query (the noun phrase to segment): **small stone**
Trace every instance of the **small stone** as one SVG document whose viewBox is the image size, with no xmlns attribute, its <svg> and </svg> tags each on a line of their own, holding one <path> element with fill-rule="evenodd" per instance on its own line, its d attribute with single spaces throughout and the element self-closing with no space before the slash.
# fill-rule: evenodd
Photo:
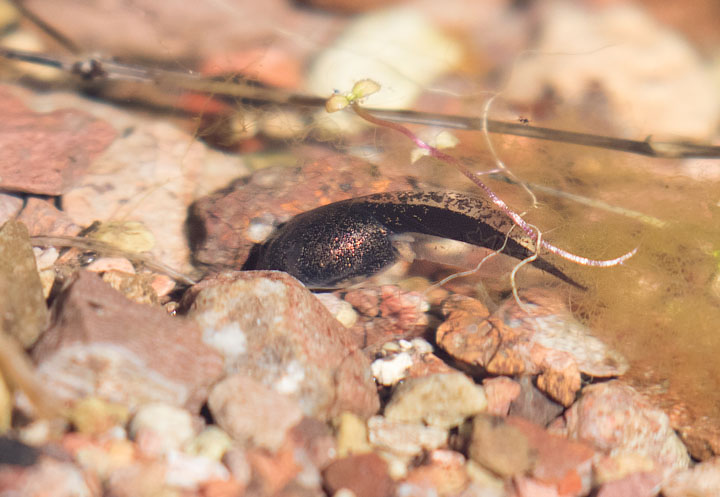
<svg viewBox="0 0 720 497">
<path fill-rule="evenodd" d="M 296 447 L 297 451 L 305 454 L 312 464 L 317 468 L 322 469 L 337 457 L 337 445 L 334 437 L 327 424 L 315 418 L 305 417 L 291 429 L 289 434 L 292 442 Z"/>
<path fill-rule="evenodd" d="M 408 423 L 419 422 L 445 429 L 459 425 L 468 417 L 487 410 L 487 401 L 483 389 L 464 374 L 459 373 L 436 374 L 420 378 L 411 379 L 397 387 L 385 409 L 385 416 L 388 420 Z"/>
<path fill-rule="evenodd" d="M 524 418 L 532 422 L 542 426 L 546 426 L 559 415 L 564 411 L 563 406 L 553 401 L 544 394 L 532 383 L 532 379 L 528 376 L 524 376 L 519 379 L 519 383 L 521 390 L 517 398 L 512 401 L 509 410 L 510 415 Z"/>
<path fill-rule="evenodd" d="M 526 477 L 521 477 L 514 480 L 515 493 L 512 497 L 561 497 L 561 495 L 553 485 L 549 485 L 535 479 Z"/>
<path fill-rule="evenodd" d="M 170 405 L 155 403 L 142 405 L 138 408 L 129 425 L 129 434 L 135 441 L 140 451 L 145 455 L 154 456 L 166 454 L 172 451 L 178 451 L 187 443 L 194 438 L 196 434 L 191 414 L 186 410 Z"/>
<path fill-rule="evenodd" d="M 506 497 L 507 493 L 505 487 L 504 481 L 473 461 L 469 459 L 466 463 L 466 471 L 471 481 L 467 489 L 461 493 L 461 497 L 471 497 L 475 496 L 482 497 Z"/>
<path fill-rule="evenodd" d="M 585 387 L 580 398 L 552 427 L 554 431 L 573 439 L 582 441 L 611 456 L 631 452 L 650 457 L 658 463 L 666 475 L 675 470 L 687 468 L 690 461 L 687 451 L 678 437 L 671 427 L 666 414 L 650 405 L 647 399 L 632 388 L 616 380 Z"/>
<path fill-rule="evenodd" d="M 205 458 L 217 461 L 221 460 L 226 452 L 232 447 L 233 443 L 231 437 L 224 431 L 217 426 L 213 425 L 207 427 L 185 445 L 184 451 L 190 455 L 201 456 Z"/>
<path fill-rule="evenodd" d="M 341 489 L 345 488 L 351 490 L 356 497 L 390 497 L 394 484 L 388 473 L 387 465 L 383 459 L 376 454 L 370 453 L 351 456 L 337 460 L 329 465 L 323 472 L 324 485 L 330 495 L 333 495 Z"/>
<path fill-rule="evenodd" d="M 500 416 L 507 416 L 510 409 L 511 404 L 521 393 L 521 385 L 517 382 L 506 376 L 500 376 L 498 377 L 484 379 L 482 383 L 488 402 L 488 414 Z"/>
<path fill-rule="evenodd" d="M 251 468 L 252 479 L 249 485 L 254 488 L 259 490 L 259 495 L 274 495 L 289 484 L 296 477 L 300 474 L 302 467 L 295 454 L 296 445 L 288 440 L 274 455 L 264 449 L 256 448 L 249 449 L 246 453 L 247 460 Z"/>
<path fill-rule="evenodd" d="M 34 253 L 30 242 L 27 229 L 23 224 L 16 221 L 8 221 L 0 229 L 0 324 L 4 332 L 14 337 L 26 348 L 34 344 L 47 325 L 48 313 L 36 265 Z"/>
<path fill-rule="evenodd" d="M 445 429 L 433 426 L 425 426 L 419 423 L 406 423 L 389 420 L 381 416 L 374 416 L 368 420 L 368 437 L 371 444 L 380 449 L 402 456 L 411 457 L 419 455 L 423 452 L 446 446 L 448 441 L 448 433 Z"/>
<path fill-rule="evenodd" d="M 75 236 L 81 231 L 81 227 L 76 224 L 74 220 L 70 218 L 67 213 L 58 209 L 49 201 L 34 197 L 29 197 L 17 220 L 26 225 L 31 236 Z"/>
<path fill-rule="evenodd" d="M 506 423 L 520 430 L 527 439 L 531 448 L 536 455 L 535 463 L 531 471 L 531 476 L 543 483 L 554 487 L 559 495 L 585 495 L 590 489 L 592 481 L 592 463 L 595 453 L 590 446 L 548 433 L 541 427 L 519 417 L 507 417 Z"/>
<path fill-rule="evenodd" d="M 81 400 L 74 405 L 70 414 L 70 419 L 77 432 L 85 434 L 100 434 L 106 432 L 116 426 L 124 426 L 129 418 L 129 411 L 126 406 L 112 403 L 96 397 L 89 397 Z"/>
<path fill-rule="evenodd" d="M 165 482 L 166 463 L 152 459 L 145 461 L 139 462 L 121 467 L 112 472 L 105 484 L 105 491 L 114 497 L 180 497 L 180 491 L 169 487 Z"/>
<path fill-rule="evenodd" d="M 372 363 L 371 367 L 373 376 L 380 385 L 387 386 L 392 386 L 405 378 L 407 371 L 413 363 L 412 357 L 405 351 L 400 353 L 378 359 Z"/>
<path fill-rule="evenodd" d="M 78 110 L 60 110 L 44 114 L 33 112 L 23 104 L 4 86 L 0 91 L 4 117 L 0 126 L 0 148 L 4 151 L 0 163 L 0 189 L 48 195 L 59 195 L 68 191 L 84 174 L 93 160 L 113 142 L 117 132 L 107 123 Z"/>
<path fill-rule="evenodd" d="M 370 452 L 372 448 L 368 441 L 368 433 L 365 421 L 353 414 L 345 412 L 333 421 L 336 427 L 337 449 L 339 458 L 345 457 L 351 454 L 357 454 Z"/>
<path fill-rule="evenodd" d="M 465 468 L 465 459 L 460 453 L 449 450 L 434 450 L 428 456 L 426 462 L 422 465 L 411 470 L 405 478 L 403 483 L 413 483 L 419 486 L 426 486 L 434 490 L 441 496 L 448 496 L 455 495 L 462 491 L 469 483 L 469 477 Z"/>
<path fill-rule="evenodd" d="M 225 355 L 225 369 L 251 377 L 278 393 L 290 396 L 298 401 L 304 414 L 328 421 L 345 410 L 365 417 L 374 414 L 379 406 L 377 391 L 371 376 L 369 362 L 351 341 L 347 331 L 305 287 L 286 273 L 271 271 L 223 272 L 193 287 L 183 301 L 190 306 L 189 316 L 202 327 L 205 341 L 216 347 Z"/>
<path fill-rule="evenodd" d="M 449 298 L 442 308 L 448 319 L 437 329 L 436 342 L 453 357 L 478 371 L 501 375 L 538 375 L 537 386 L 551 397 L 565 406 L 571 405 L 581 385 L 580 372 L 591 376 L 604 377 L 622 374 L 628 367 L 627 362 L 618 354 L 593 337 L 587 329 L 573 317 L 566 305 L 558 296 L 541 289 L 535 289 L 522 293 L 523 308 L 519 307 L 514 298 L 509 298 L 491 317 L 484 305 L 472 299 L 456 295 Z"/>
<path fill-rule="evenodd" d="M 503 418 L 481 414 L 473 418 L 472 434 L 468 451 L 469 457 L 473 460 L 494 473 L 504 478 L 526 474 L 533 468 L 535 460 L 533 450 L 527 438 L 521 430 L 504 422 Z"/>
<path fill-rule="evenodd" d="M 105 481 L 115 471 L 126 466 L 132 465 L 138 459 L 137 445 L 125 438 L 121 438 L 125 432 L 121 430 L 116 430 L 123 434 L 100 437 L 73 432 L 64 434 L 61 441 L 62 447 L 85 471 L 97 476 L 100 480 Z"/>
<path fill-rule="evenodd" d="M 356 323 L 358 318 L 358 314 L 353 308 L 351 304 L 332 293 L 318 293 L 314 295 L 328 310 L 331 314 L 347 328 L 351 328 Z"/>
<path fill-rule="evenodd" d="M 358 321 L 350 330 L 356 344 L 370 354 L 378 350 L 384 344 L 393 340 L 414 338 L 423 333 L 428 323 L 427 311 L 429 306 L 420 293 L 403 291 L 397 285 L 385 285 L 378 287 L 374 287 L 352 290 L 344 295 L 344 299 L 354 305 L 360 314 Z"/>
<path fill-rule="evenodd" d="M 630 475 L 637 473 L 649 473 L 656 472 L 658 467 L 655 461 L 647 455 L 644 455 L 632 452 L 620 453 L 614 456 L 604 456 L 595 461 L 594 466 L 595 476 L 594 478 L 596 483 L 601 484 L 622 479 Z"/>
<path fill-rule="evenodd" d="M 203 483 L 210 481 L 226 481 L 230 479 L 230 474 L 227 468 L 219 462 L 211 459 L 199 456 L 194 456 L 173 450 L 167 453 L 166 460 L 165 483 L 169 486 L 191 490 L 195 489 Z"/>
<path fill-rule="evenodd" d="M 47 457 L 43 457 L 34 465 L 29 467 L 13 466 L 0 466 L 0 488 L 6 496 L 32 496 L 51 495 L 55 497 L 100 497 L 102 492 L 99 483 L 90 476 L 82 472 L 78 467 L 71 463 L 57 460 Z"/>
<path fill-rule="evenodd" d="M 264 448 L 272 452 L 277 451 L 284 442 L 289 429 L 301 420 L 303 413 L 297 402 L 293 398 L 274 391 L 262 383 L 244 375 L 236 374 L 227 377 L 213 387 L 208 400 L 208 405 L 215 421 L 237 442 Z"/>
<path fill-rule="evenodd" d="M 0 225 L 15 217 L 19 213 L 23 206 L 23 198 L 19 195 L 4 193 L 0 193 Z"/>
<path fill-rule="evenodd" d="M 8 385 L 4 378 L 2 371 L 0 371 L 0 435 L 6 433 L 11 427 L 13 403 L 12 394 Z"/>
<path fill-rule="evenodd" d="M 93 396 L 124 405 L 131 409 L 145 403 L 158 402 L 185 407 L 192 412 L 197 412 L 206 398 L 209 387 L 222 373 L 222 358 L 215 350 L 202 343 L 200 330 L 191 320 L 170 317 L 163 310 L 131 302 L 103 282 L 93 273 L 80 271 L 56 299 L 53 306 L 53 323 L 33 349 L 33 356 L 38 365 L 38 372 L 52 391 L 61 398 L 73 400 Z"/>
<path fill-rule="evenodd" d="M 457 372 L 433 353 L 433 347 L 425 339 L 415 337 L 412 341 L 402 340 L 384 343 L 379 352 L 382 356 L 373 362 L 372 367 L 373 375 L 378 383 L 385 386 L 392 386 L 405 379 L 422 377 L 440 373 L 448 373 Z"/>
<path fill-rule="evenodd" d="M 698 464 L 692 468 L 679 471 L 666 480 L 662 486 L 662 495 L 665 497 L 715 497 L 720 494 L 720 458 L 716 457 Z"/>
<path fill-rule="evenodd" d="M 661 487 L 662 477 L 656 473 L 639 472 L 631 474 L 621 479 L 606 483 L 601 486 L 597 492 L 597 497 L 656 497 Z"/>
</svg>

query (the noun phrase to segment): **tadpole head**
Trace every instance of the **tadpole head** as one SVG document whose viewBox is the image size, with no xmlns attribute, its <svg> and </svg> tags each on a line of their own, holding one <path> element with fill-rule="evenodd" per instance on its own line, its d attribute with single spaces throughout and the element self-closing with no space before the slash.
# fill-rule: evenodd
<svg viewBox="0 0 720 497">
<path fill-rule="evenodd" d="M 396 262 L 398 255 L 389 229 L 379 222 L 369 213 L 351 204 L 342 203 L 330 205 L 301 214 L 280 227 L 260 248 L 256 269 L 269 269 L 285 271 L 312 288 L 336 288 L 372 276 Z"/>
</svg>

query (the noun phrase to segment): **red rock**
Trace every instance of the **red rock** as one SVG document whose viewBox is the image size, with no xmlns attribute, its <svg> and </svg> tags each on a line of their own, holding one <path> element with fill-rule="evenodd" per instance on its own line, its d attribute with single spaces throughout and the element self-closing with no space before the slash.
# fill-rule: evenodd
<svg viewBox="0 0 720 497">
<path fill-rule="evenodd" d="M 373 355 L 383 344 L 393 340 L 408 339 L 419 336 L 425 331 L 428 321 L 425 311 L 427 306 L 419 292 L 407 292 L 394 285 L 384 285 L 382 286 L 351 290 L 344 295 L 344 300 L 352 304 L 360 314 L 358 321 L 349 330 L 357 344 L 364 349 L 368 355 Z"/>
<path fill-rule="evenodd" d="M 65 399 L 77 399 L 91 395 L 132 407 L 142 403 L 156 401 L 185 407 L 195 413 L 205 401 L 209 387 L 222 373 L 222 358 L 216 351 L 202 342 L 200 330 L 190 320 L 170 317 L 161 309 L 131 302 L 92 273 L 81 271 L 56 299 L 52 309 L 52 324 L 34 347 L 33 356 L 38 365 L 38 371 L 56 394 Z"/>
<path fill-rule="evenodd" d="M 655 497 L 659 492 L 662 479 L 660 475 L 656 473 L 641 472 L 631 474 L 622 479 L 606 483 L 601 486 L 597 492 L 597 497 Z"/>
<path fill-rule="evenodd" d="M 315 467 L 322 469 L 328 465 L 336 455 L 336 446 L 335 439 L 327 424 L 313 418 L 305 417 L 289 431 L 289 435 L 291 440 L 298 448 L 304 452 Z"/>
<path fill-rule="evenodd" d="M 414 457 L 420 455 L 424 451 L 431 451 L 447 445 L 448 433 L 446 429 L 415 423 L 406 423 L 391 421 L 381 416 L 374 416 L 367 421 L 368 438 L 372 445 L 386 451 L 405 457 Z"/>
<path fill-rule="evenodd" d="M 208 398 L 208 406 L 216 423 L 239 443 L 264 448 L 274 453 L 283 443 L 289 429 L 298 423 L 302 417 L 302 410 L 294 399 L 276 392 L 258 381 L 246 376 L 235 374 L 227 377 L 214 386 Z"/>
<path fill-rule="evenodd" d="M 248 450 L 246 454 L 252 473 L 252 478 L 249 486 L 260 490 L 260 495 L 273 495 L 282 489 L 292 481 L 301 471 L 301 467 L 295 457 L 295 445 L 288 440 L 276 453 L 272 454 L 265 450 L 257 448 Z"/>
<path fill-rule="evenodd" d="M 72 219 L 65 213 L 59 210 L 48 201 L 34 197 L 29 197 L 17 220 L 22 222 L 26 225 L 31 236 L 75 236 L 81 231 L 81 227 L 74 223 Z"/>
<path fill-rule="evenodd" d="M 425 462 L 420 466 L 412 469 L 404 479 L 403 484 L 412 483 L 419 486 L 426 486 L 436 491 L 440 496 L 455 495 L 461 492 L 469 484 L 469 477 L 465 468 L 465 459 L 460 453 L 449 450 L 434 450 L 428 456 Z"/>
<path fill-rule="evenodd" d="M 500 375 L 538 375 L 537 386 L 555 400 L 566 406 L 572 403 L 581 385 L 580 373 L 601 377 L 617 375 L 627 370 L 627 363 L 621 356 L 590 335 L 589 331 L 575 320 L 560 297 L 538 289 L 522 293 L 523 310 L 513 298 L 508 299 L 491 317 L 482 303 L 457 295 L 448 299 L 442 308 L 447 319 L 438 329 L 436 335 L 437 343 L 456 359 L 482 372 Z"/>
<path fill-rule="evenodd" d="M 325 10 L 342 13 L 355 14 L 389 6 L 405 1 L 406 0 L 299 0 L 299 3 Z"/>
<path fill-rule="evenodd" d="M 14 218 L 21 210 L 24 202 L 22 197 L 18 195 L 5 193 L 0 193 L 0 224 L 4 223 L 9 219 Z"/>
<path fill-rule="evenodd" d="M 612 455 L 630 452 L 648 456 L 657 462 L 666 473 L 687 467 L 690 461 L 686 449 L 670 426 L 668 416 L 652 406 L 647 399 L 632 388 L 616 380 L 585 387 L 578 401 L 564 413 L 564 417 L 552 425 L 553 430 L 570 438 L 588 443 L 598 450 Z"/>
<path fill-rule="evenodd" d="M 0 124 L 0 148 L 3 152 L 0 162 L 0 188 L 10 190 L 47 195 L 59 195 L 65 192 L 77 182 L 91 163 L 116 137 L 116 131 L 107 123 L 78 110 L 60 110 L 45 114 L 36 113 L 27 108 L 5 87 L 0 89 L 0 100 L 3 110 L 3 118 Z"/>
<path fill-rule="evenodd" d="M 488 402 L 488 414 L 500 416 L 505 416 L 508 414 L 511 404 L 521 393 L 521 387 L 519 383 L 505 376 L 484 379 L 482 383 Z"/>
<path fill-rule="evenodd" d="M 296 280 L 285 273 L 270 271 L 223 272 L 198 284 L 186 295 L 184 305 L 190 305 L 189 315 L 203 328 L 205 340 L 221 349 L 225 357 L 226 370 L 236 372 L 253 378 L 278 392 L 298 400 L 305 415 L 327 420 L 346 410 L 365 418 L 376 412 L 379 406 L 376 388 L 371 376 L 369 362 L 350 339 L 346 330 L 309 291 Z"/>
<path fill-rule="evenodd" d="M 369 454 L 353 455 L 334 461 L 323 471 L 324 485 L 329 494 L 333 495 L 342 488 L 350 489 L 357 497 L 389 497 L 392 493 L 394 484 L 388 473 L 387 463 L 375 453 L 367 453 Z"/>
<path fill-rule="evenodd" d="M 560 497 L 560 495 L 555 487 L 550 485 L 545 484 L 530 478 L 525 477 L 521 478 L 514 479 L 514 493 L 510 493 L 510 497 Z"/>
<path fill-rule="evenodd" d="M 105 485 L 107 494 L 116 497 L 152 497 L 162 495 L 166 495 L 171 491 L 165 483 L 165 475 L 166 467 L 164 463 L 158 460 L 144 460 L 144 461 L 121 467 L 112 472 Z"/>
<path fill-rule="evenodd" d="M 522 418 L 514 417 L 507 417 L 507 423 L 521 431 L 525 436 L 536 455 L 536 460 L 531 473 L 534 478 L 545 484 L 554 486 L 560 495 L 568 495 L 575 496 L 584 495 L 590 490 L 592 475 L 592 460 L 595 454 L 594 450 L 588 445 L 568 440 L 566 438 L 550 434 L 540 427 Z"/>
</svg>

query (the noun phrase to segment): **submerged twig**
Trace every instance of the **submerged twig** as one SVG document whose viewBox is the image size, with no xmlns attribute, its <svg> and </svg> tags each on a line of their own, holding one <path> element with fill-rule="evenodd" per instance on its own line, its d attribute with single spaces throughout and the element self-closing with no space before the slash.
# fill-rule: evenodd
<svg viewBox="0 0 720 497">
<path fill-rule="evenodd" d="M 53 67 L 65 71 L 78 77 L 87 84 L 101 84 L 108 81 L 140 82 L 180 90 L 206 93 L 218 98 L 243 99 L 250 103 L 270 103 L 278 105 L 313 107 L 319 108 L 325 106 L 326 98 L 296 93 L 282 89 L 259 86 L 250 82 L 209 78 L 190 72 L 174 71 L 124 63 L 109 59 L 97 58 L 80 59 L 75 56 L 52 55 L 5 48 L 0 48 L 0 57 Z M 500 121 L 491 119 L 404 110 L 368 109 L 375 117 L 388 121 L 482 131 L 567 143 L 613 150 L 658 158 L 720 158 L 720 146 L 692 143 L 684 141 L 655 141 L 650 137 L 641 141 L 533 126 L 521 123 Z"/>
</svg>

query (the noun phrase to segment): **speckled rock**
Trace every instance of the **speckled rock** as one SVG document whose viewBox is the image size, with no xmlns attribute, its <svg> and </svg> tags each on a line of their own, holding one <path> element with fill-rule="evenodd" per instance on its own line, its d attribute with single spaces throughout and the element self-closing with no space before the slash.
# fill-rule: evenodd
<svg viewBox="0 0 720 497">
<path fill-rule="evenodd" d="M 422 334 L 425 330 L 429 319 L 425 313 L 429 306 L 420 293 L 412 291 L 405 291 L 394 285 L 383 285 L 376 287 L 370 287 L 338 292 L 346 301 L 353 305 L 359 314 L 359 319 L 350 330 L 357 343 L 369 354 L 378 351 L 382 345 L 392 340 L 405 339 L 409 340 Z"/>
<path fill-rule="evenodd" d="M 559 415 L 564 411 L 563 406 L 551 400 L 534 385 L 531 378 L 527 376 L 523 376 L 517 381 L 521 388 L 518 396 L 511 403 L 509 409 L 509 414 L 515 416 L 521 417 L 526 419 L 541 426 L 546 426 Z"/>
<path fill-rule="evenodd" d="M 448 430 L 434 426 L 426 426 L 418 422 L 408 423 L 393 421 L 381 416 L 374 416 L 367 421 L 368 438 L 371 444 L 378 448 L 403 457 L 414 457 L 431 450 L 446 446 L 448 439 Z"/>
<path fill-rule="evenodd" d="M 369 362 L 349 338 L 346 330 L 309 291 L 296 280 L 285 273 L 269 271 L 228 272 L 213 276 L 197 285 L 186 295 L 185 305 L 189 305 L 189 316 L 202 327 L 205 341 L 222 351 L 225 358 L 225 371 L 243 374 L 258 381 L 279 393 L 287 395 L 297 400 L 305 414 L 327 420 L 344 411 L 351 411 L 363 417 L 369 416 L 378 410 L 379 402 L 371 375 Z"/>
<path fill-rule="evenodd" d="M 673 471 L 688 467 L 690 459 L 686 449 L 670 425 L 666 414 L 650 405 L 647 399 L 631 387 L 616 381 L 587 386 L 578 401 L 570 408 L 551 427 L 553 431 L 594 446 L 597 450 L 613 455 L 630 452 L 648 456 L 657 462 L 664 471 L 666 475 Z"/>
<path fill-rule="evenodd" d="M 492 316 L 481 302 L 461 296 L 454 296 L 448 299 L 442 309 L 448 319 L 438 328 L 436 336 L 437 343 L 456 359 L 465 363 L 470 367 L 500 375 L 537 375 L 537 386 L 555 400 L 566 406 L 572 403 L 581 385 L 580 373 L 600 377 L 615 376 L 623 373 L 627 368 L 627 362 L 618 353 L 611 350 L 592 335 L 582 324 L 575 320 L 560 297 L 540 289 L 534 289 L 521 295 L 524 305 L 522 310 L 513 298 L 508 299 Z"/>
<path fill-rule="evenodd" d="M 344 488 L 352 491 L 356 497 L 389 497 L 392 493 L 394 484 L 388 473 L 387 463 L 375 453 L 350 456 L 337 460 L 328 466 L 323 473 L 324 485 L 330 495 L 334 495 L 340 490 Z"/>
<path fill-rule="evenodd" d="M 48 313 L 32 247 L 29 240 L 27 228 L 23 224 L 16 221 L 7 221 L 0 229 L 0 321 L 3 331 L 14 337 L 25 347 L 30 347 L 44 330 L 48 321 Z"/>
<path fill-rule="evenodd" d="M 77 399 L 92 395 L 133 408 L 146 402 L 161 402 L 185 407 L 194 413 L 206 399 L 209 387 L 222 373 L 222 358 L 215 350 L 202 343 L 200 331 L 195 323 L 185 319 L 169 317 L 163 310 L 131 302 L 92 273 L 81 271 L 56 299 L 52 309 L 52 325 L 43 335 L 33 350 L 33 357 L 38 365 L 38 371 L 50 389 L 63 399 Z"/>
<path fill-rule="evenodd" d="M 447 429 L 459 425 L 468 417 L 487 410 L 487 400 L 481 386 L 477 385 L 467 376 L 459 373 L 437 374 L 411 379 L 396 388 L 384 411 L 385 417 L 390 421 L 394 421 L 412 423 L 423 422 L 431 426 Z"/>
<path fill-rule="evenodd" d="M 49 113 L 35 113 L 14 97 L 7 87 L 1 87 L 0 92 L 4 118 L 0 124 L 0 147 L 4 151 L 0 163 L 0 188 L 46 195 L 58 195 L 64 193 L 80 180 L 92 161 L 113 142 L 117 134 L 111 125 L 79 110 L 60 110 Z"/>
<path fill-rule="evenodd" d="M 0 224 L 4 223 L 18 214 L 23 207 L 24 199 L 19 195 L 5 193 L 0 193 Z"/>
<path fill-rule="evenodd" d="M 428 376 L 433 374 L 457 372 L 433 353 L 433 347 L 424 338 L 416 338 L 409 341 L 404 339 L 385 343 L 379 351 L 380 357 L 372 363 L 372 369 L 373 375 L 378 383 L 385 386 L 392 386 L 404 379 Z"/>
<path fill-rule="evenodd" d="M 671 476 L 662 486 L 662 492 L 664 497 L 708 497 L 720 495 L 720 458 L 714 458 L 697 465 L 691 469 L 680 471 Z"/>
<path fill-rule="evenodd" d="M 58 209 L 50 202 L 41 198 L 31 197 L 27 201 L 17 219 L 26 225 L 31 236 L 75 236 L 81 231 L 81 227 L 76 224 L 65 212 Z"/>
<path fill-rule="evenodd" d="M 262 383 L 247 376 L 235 374 L 227 377 L 214 386 L 209 396 L 208 405 L 216 423 L 231 435 L 236 442 L 258 446 L 274 452 L 282 445 L 289 429 L 299 422 L 304 414 L 296 400 L 271 389 Z"/>
</svg>

